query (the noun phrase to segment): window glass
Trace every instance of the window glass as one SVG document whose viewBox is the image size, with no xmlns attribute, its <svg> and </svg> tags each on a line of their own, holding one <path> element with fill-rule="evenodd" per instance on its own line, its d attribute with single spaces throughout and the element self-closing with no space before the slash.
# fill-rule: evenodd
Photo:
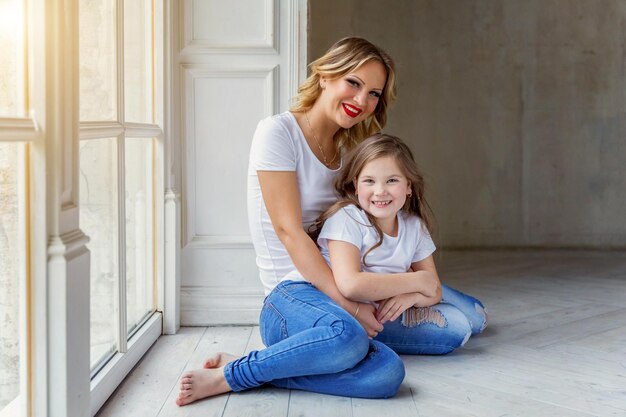
<svg viewBox="0 0 626 417">
<path fill-rule="evenodd" d="M 0 143 L 0 289 L 0 373 L 0 416 L 9 409 L 15 410 L 20 388 L 20 347 L 22 327 L 20 313 L 20 300 L 23 296 L 21 284 L 25 278 L 24 269 L 24 231 L 20 217 L 25 213 L 25 207 L 21 204 L 20 193 L 24 193 L 20 177 L 23 173 L 18 162 L 23 159 L 23 154 L 19 149 L 25 145 L 14 143 Z"/>
<path fill-rule="evenodd" d="M 124 73 L 125 115 L 126 121 L 130 122 L 153 123 L 153 101 L 152 38 L 152 0 L 135 0 L 124 2 Z"/>
<path fill-rule="evenodd" d="M 80 71 L 80 121 L 112 121 L 117 119 L 117 98 L 116 37 L 115 0 L 80 0 L 79 7 L 80 12 L 79 25 Z"/>
<path fill-rule="evenodd" d="M 18 117 L 23 116 L 23 48 L 22 44 L 23 32 L 22 1 L 18 0 L 0 0 L 0 117 Z"/>
<path fill-rule="evenodd" d="M 119 267 L 118 244 L 119 239 L 118 222 L 118 207 L 117 140 L 113 138 L 81 141 L 80 149 L 80 227 L 90 240 L 88 246 L 91 256 L 91 284 L 90 303 L 91 325 L 91 364 L 92 370 L 105 361 L 116 349 L 119 310 L 117 305 L 118 293 Z"/>
<path fill-rule="evenodd" d="M 130 334 L 154 309 L 154 238 L 153 231 L 154 207 L 153 200 L 154 140 L 149 138 L 126 138 L 125 144 L 126 230 L 127 328 Z"/>
</svg>

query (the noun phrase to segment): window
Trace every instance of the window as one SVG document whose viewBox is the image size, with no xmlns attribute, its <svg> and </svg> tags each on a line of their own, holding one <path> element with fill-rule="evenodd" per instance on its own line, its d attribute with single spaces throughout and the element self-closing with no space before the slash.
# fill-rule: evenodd
<svg viewBox="0 0 626 417">
<path fill-rule="evenodd" d="M 27 249 L 28 241 L 28 190 L 27 161 L 28 138 L 32 139 L 32 124 L 24 117 L 26 96 L 23 3 L 19 0 L 0 0 L 0 266 L 0 357 L 0 416 L 26 414 L 27 401 L 29 341 L 28 326 L 29 313 L 27 307 L 29 284 Z"/>
<path fill-rule="evenodd" d="M 26 283 L 26 230 L 25 217 L 26 211 L 25 198 L 25 144 L 0 142 L 0 266 L 0 289 L 0 327 L 2 331 L 0 335 L 0 417 L 5 409 L 7 414 L 17 414 L 21 390 L 25 382 L 26 368 L 26 313 L 24 306 Z"/>
<path fill-rule="evenodd" d="M 156 121 L 153 4 L 152 0 L 125 1 L 105 0 L 80 0 L 80 98 L 81 142 L 79 147 L 80 165 L 80 229 L 91 238 L 87 245 L 91 253 L 91 292 L 90 296 L 91 330 L 91 368 L 93 377 L 102 372 L 109 372 L 112 359 L 128 352 L 131 341 L 156 311 L 157 295 L 156 241 L 158 228 L 156 223 L 157 201 L 155 190 L 162 173 L 157 168 L 157 148 L 164 132 Z"/>
<path fill-rule="evenodd" d="M 162 90 L 162 71 L 155 61 L 163 62 L 163 1 L 83 0 L 76 2 L 49 2 L 45 0 L 0 0 L 0 289 L 0 417 L 69 414 L 83 416 L 90 405 L 92 416 L 161 333 L 161 289 L 156 283 L 163 279 L 163 132 L 158 114 L 163 115 Z M 74 133 L 79 115 L 80 143 Z M 79 72 L 75 72 L 77 60 L 75 45 L 79 47 Z M 90 347 L 86 343 L 90 315 Z M 80 105 L 74 93 L 79 85 Z M 85 383 L 91 370 L 91 387 Z"/>
</svg>

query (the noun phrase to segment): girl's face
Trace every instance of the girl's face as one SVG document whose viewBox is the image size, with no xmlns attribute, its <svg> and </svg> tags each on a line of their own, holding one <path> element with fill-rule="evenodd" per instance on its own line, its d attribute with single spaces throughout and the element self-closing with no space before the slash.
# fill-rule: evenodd
<svg viewBox="0 0 626 417">
<path fill-rule="evenodd" d="M 333 80 L 321 77 L 320 83 L 324 89 L 318 100 L 322 104 L 328 118 L 342 128 L 347 129 L 369 117 L 376 108 L 383 91 L 386 80 L 386 70 L 380 62 L 371 60 L 355 70 Z"/>
<path fill-rule="evenodd" d="M 398 212 L 404 205 L 407 198 L 407 194 L 411 193 L 411 184 L 402 171 L 393 157 L 389 156 L 375 159 L 365 164 L 356 180 L 355 187 L 360 207 L 376 218 L 377 223 L 385 233 L 395 235 L 397 225 L 396 216 Z"/>
</svg>

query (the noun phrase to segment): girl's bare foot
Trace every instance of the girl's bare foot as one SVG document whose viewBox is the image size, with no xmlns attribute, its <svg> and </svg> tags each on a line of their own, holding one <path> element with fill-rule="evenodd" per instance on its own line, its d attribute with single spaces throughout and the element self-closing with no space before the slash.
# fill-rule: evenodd
<svg viewBox="0 0 626 417">
<path fill-rule="evenodd" d="M 209 357 L 203 364 L 203 368 L 207 369 L 212 368 L 224 367 L 227 364 L 239 358 L 227 353 L 222 352 L 218 352 Z"/>
<path fill-rule="evenodd" d="M 223 374 L 223 367 L 208 369 L 200 369 L 184 373 L 181 379 L 180 390 L 176 403 L 179 406 L 183 406 L 200 399 L 225 393 L 231 390 Z"/>
</svg>

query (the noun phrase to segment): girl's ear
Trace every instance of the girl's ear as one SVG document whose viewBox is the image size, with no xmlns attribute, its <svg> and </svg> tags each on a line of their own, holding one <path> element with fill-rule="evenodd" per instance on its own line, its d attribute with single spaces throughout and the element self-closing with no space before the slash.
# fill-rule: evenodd
<svg viewBox="0 0 626 417">
<path fill-rule="evenodd" d="M 353 180 L 354 194 L 357 195 L 358 195 L 357 180 L 355 179 Z"/>
</svg>

